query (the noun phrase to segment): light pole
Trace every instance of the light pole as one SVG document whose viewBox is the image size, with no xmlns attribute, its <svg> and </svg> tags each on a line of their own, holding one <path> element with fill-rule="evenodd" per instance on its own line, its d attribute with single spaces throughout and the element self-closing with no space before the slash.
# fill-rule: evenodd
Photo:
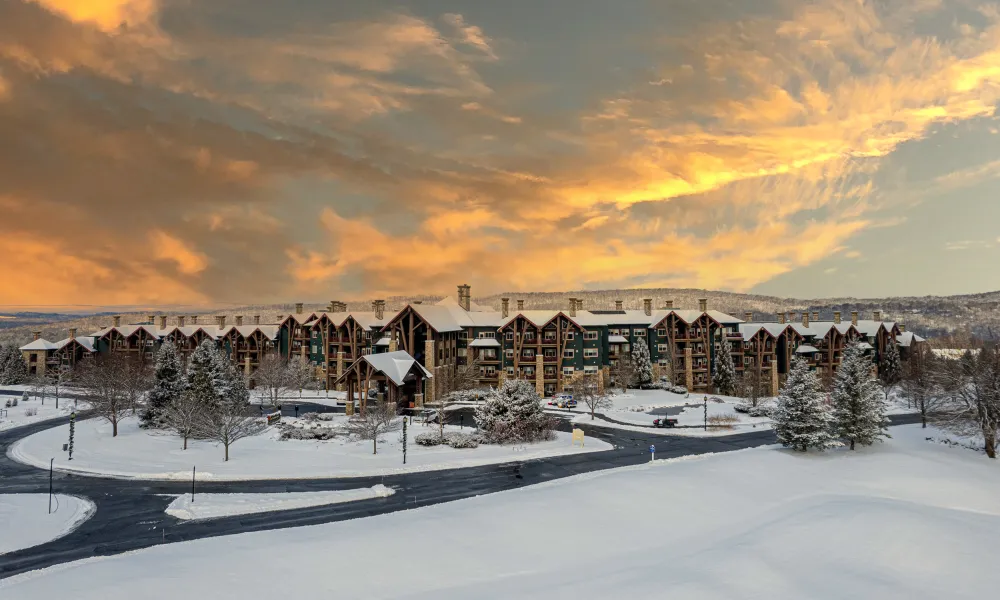
<svg viewBox="0 0 1000 600">
<path fill-rule="evenodd" d="M 68 460 L 72 460 L 72 457 L 74 446 L 75 422 L 76 414 L 74 410 L 70 415 L 70 419 L 68 451 L 69 453 Z"/>
</svg>

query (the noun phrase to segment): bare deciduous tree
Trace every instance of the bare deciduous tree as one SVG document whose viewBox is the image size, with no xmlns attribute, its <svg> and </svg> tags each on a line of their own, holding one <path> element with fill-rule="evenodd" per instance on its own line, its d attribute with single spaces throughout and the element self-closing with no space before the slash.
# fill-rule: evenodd
<svg viewBox="0 0 1000 600">
<path fill-rule="evenodd" d="M 112 353 L 92 359 L 81 366 L 79 376 L 79 384 L 85 392 L 87 398 L 96 413 L 112 425 L 113 437 L 117 436 L 119 423 L 133 408 L 132 384 L 128 380 L 136 375 L 137 369 L 129 360 L 118 353 Z"/>
<path fill-rule="evenodd" d="M 968 353 L 960 360 L 946 362 L 937 377 L 944 395 L 937 411 L 935 423 L 958 434 L 982 436 L 986 455 L 995 459 L 1000 429 L 1000 346 L 990 344 L 981 348 L 978 353 Z"/>
<path fill-rule="evenodd" d="M 589 410 L 592 420 L 594 420 L 596 410 L 607 409 L 613 407 L 613 402 L 611 398 L 602 391 L 599 391 L 598 378 L 597 374 L 585 374 L 572 384 L 571 388 L 574 398 L 577 402 L 585 405 Z"/>
<path fill-rule="evenodd" d="M 363 413 L 354 415 L 348 422 L 348 430 L 350 434 L 362 440 L 373 440 L 373 454 L 377 454 L 377 445 L 379 436 L 397 430 L 401 425 L 401 421 L 397 416 L 397 407 L 389 402 L 372 402 Z"/>
<path fill-rule="evenodd" d="M 253 373 L 253 379 L 255 383 L 255 393 L 260 398 L 262 403 L 266 403 L 272 406 L 278 406 L 286 389 L 290 382 L 288 361 L 276 353 L 267 353 L 261 360 L 257 370 Z"/>
<path fill-rule="evenodd" d="M 163 412 L 166 423 L 183 438 L 183 449 L 187 450 L 189 438 L 194 434 L 202 416 L 204 405 L 197 395 L 189 391 L 185 391 L 176 396 L 164 407 Z"/>
<path fill-rule="evenodd" d="M 303 390 L 309 388 L 316 380 L 315 368 L 307 361 L 297 356 L 288 361 L 287 366 L 287 376 L 288 386 L 292 389 L 298 389 L 299 395 L 301 399 Z"/>
<path fill-rule="evenodd" d="M 193 433 L 201 438 L 216 441 L 225 447 L 225 461 L 229 461 L 229 450 L 231 445 L 242 439 L 256 435 L 266 429 L 266 421 L 258 416 L 253 416 L 249 409 L 249 396 L 244 379 L 237 371 L 231 370 L 227 375 L 231 382 L 224 398 L 216 404 L 207 406 L 196 415 Z"/>
<path fill-rule="evenodd" d="M 757 408 L 768 394 L 760 365 L 754 365 L 753 367 L 744 369 L 740 378 L 737 388 L 740 396 L 750 408 Z M 775 364 L 772 368 L 776 368 Z"/>
<path fill-rule="evenodd" d="M 634 364 L 629 355 L 621 355 L 610 368 L 610 374 L 616 386 L 622 389 L 623 394 L 627 392 L 629 386 L 634 384 L 636 377 L 636 369 Z"/>
<path fill-rule="evenodd" d="M 912 348 L 908 360 L 903 364 L 900 386 L 903 396 L 920 411 L 923 429 L 927 427 L 928 419 L 934 417 L 945 399 L 937 380 L 939 372 L 943 367 L 941 362 L 935 358 L 931 350 L 926 345 L 922 344 Z"/>
</svg>

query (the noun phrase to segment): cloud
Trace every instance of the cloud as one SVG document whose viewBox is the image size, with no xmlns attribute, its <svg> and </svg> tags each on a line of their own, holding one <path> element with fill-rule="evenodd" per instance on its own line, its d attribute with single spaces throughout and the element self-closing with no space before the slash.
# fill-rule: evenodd
<svg viewBox="0 0 1000 600">
<path fill-rule="evenodd" d="M 206 269 L 208 262 L 205 255 L 193 249 L 183 241 L 161 230 L 152 230 L 149 237 L 152 248 L 153 257 L 158 260 L 170 261 L 176 264 L 178 271 L 185 275 L 197 275 Z"/>
<path fill-rule="evenodd" d="M 72 21 L 92 24 L 106 31 L 112 31 L 124 24 L 134 25 L 146 21 L 156 12 L 158 0 L 34 0 L 39 4 L 51 11 Z"/>
</svg>

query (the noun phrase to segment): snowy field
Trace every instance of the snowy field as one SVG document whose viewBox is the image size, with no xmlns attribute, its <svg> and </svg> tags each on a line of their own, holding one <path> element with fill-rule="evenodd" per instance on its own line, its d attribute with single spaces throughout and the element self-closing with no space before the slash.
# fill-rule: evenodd
<svg viewBox="0 0 1000 600">
<path fill-rule="evenodd" d="M 56 470 L 76 473 L 157 480 L 190 479 L 192 466 L 196 466 L 198 479 L 230 480 L 364 476 L 465 467 L 612 449 L 611 445 L 596 439 L 587 439 L 585 447 L 573 446 L 570 433 L 556 432 L 556 440 L 521 446 L 482 445 L 474 449 L 417 446 L 412 439 L 418 434 L 437 429 L 415 424 L 409 428 L 406 465 L 402 464 L 401 431 L 386 434 L 380 443 L 377 455 L 372 455 L 371 441 L 356 441 L 342 437 L 324 441 L 279 440 L 277 427 L 270 427 L 260 435 L 239 441 L 230 448 L 230 462 L 224 462 L 224 448 L 211 442 L 191 440 L 188 450 L 182 450 L 181 438 L 166 432 L 150 432 L 139 428 L 137 419 L 129 418 L 120 423 L 118 438 L 112 438 L 110 424 L 97 418 L 79 421 L 76 426 L 73 461 L 68 461 L 61 449 L 68 436 L 68 424 L 34 434 L 15 444 L 9 452 L 11 458 L 27 464 L 48 468 L 49 458 L 56 457 Z M 446 426 L 445 431 L 460 431 L 458 426 Z M 288 417 L 283 422 L 296 422 Z"/>
<path fill-rule="evenodd" d="M 33 399 L 26 402 L 19 401 L 17 406 L 8 408 L 5 406 L 7 397 L 0 395 L 0 431 L 32 424 L 38 422 L 63 416 L 67 416 L 74 410 L 82 410 L 89 409 L 89 405 L 85 402 L 79 402 L 74 409 L 74 400 L 66 398 L 60 398 L 59 409 L 55 408 L 55 402 L 53 398 L 47 398 L 44 405 L 38 400 Z"/>
<path fill-rule="evenodd" d="M 60 495 L 53 496 L 52 503 L 53 513 L 49 513 L 49 494 L 0 494 L 0 554 L 31 547 L 56 539 L 70 532 L 89 518 L 95 510 L 94 505 L 85 499 L 72 496 Z"/>
<path fill-rule="evenodd" d="M 928 430 L 909 426 L 892 428 L 893 439 L 869 449 L 802 455 L 773 447 L 670 461 L 591 474 L 531 487 L 392 514 L 325 525 L 254 533 L 161 546 L 115 557 L 91 559 L 0 581 L 0 595 L 6 600 L 56 599 L 71 589 L 76 600 L 293 597 L 308 598 L 506 599 L 675 598 L 707 600 L 748 598 L 840 600 L 844 598 L 980 600 L 995 595 L 1000 583 L 995 557 L 996 540 L 1000 538 L 1000 470 L 981 454 L 924 441 Z M 267 573 L 290 576 L 261 576 L 261 557 L 266 555 Z M 330 557 L 360 557 L 346 566 Z"/>
<path fill-rule="evenodd" d="M 392 488 L 379 484 L 372 487 L 338 491 L 279 493 L 214 493 L 196 494 L 193 501 L 190 493 L 179 496 L 164 510 L 168 514 L 182 520 L 197 520 L 256 513 L 343 503 L 391 496 L 396 491 Z"/>
</svg>

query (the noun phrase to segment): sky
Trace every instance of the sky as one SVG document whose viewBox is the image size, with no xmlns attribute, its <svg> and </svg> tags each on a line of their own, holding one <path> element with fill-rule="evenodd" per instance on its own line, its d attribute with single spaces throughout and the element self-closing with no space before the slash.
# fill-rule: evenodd
<svg viewBox="0 0 1000 600">
<path fill-rule="evenodd" d="M 980 0 L 505 0 L 0 0 L 0 305 L 236 303 L 347 300 L 402 294 L 453 294 L 457 284 L 469 283 L 475 295 L 500 292 L 655 287 L 693 287 L 800 297 L 954 294 L 1000 290 L 1000 3 Z"/>
</svg>

